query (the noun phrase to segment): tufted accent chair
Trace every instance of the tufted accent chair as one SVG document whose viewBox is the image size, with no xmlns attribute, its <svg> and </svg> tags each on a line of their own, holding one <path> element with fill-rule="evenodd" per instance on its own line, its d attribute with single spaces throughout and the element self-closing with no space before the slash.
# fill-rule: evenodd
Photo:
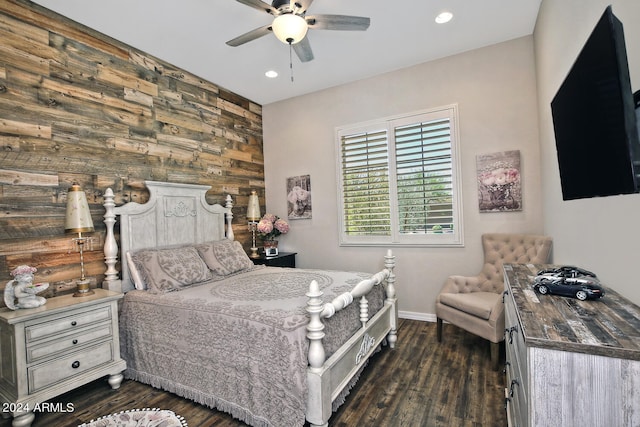
<svg viewBox="0 0 640 427">
<path fill-rule="evenodd" d="M 504 340 L 504 304 L 501 296 L 504 290 L 503 263 L 548 263 L 551 251 L 552 241 L 550 237 L 538 235 L 489 233 L 482 236 L 482 242 L 484 253 L 484 265 L 481 272 L 476 276 L 471 277 L 457 276 L 449 276 L 436 300 L 437 332 L 438 342 L 442 341 L 443 320 L 448 322 L 490 341 L 491 345 L 491 359 L 494 369 L 498 368 L 498 357 L 499 343 Z"/>
</svg>

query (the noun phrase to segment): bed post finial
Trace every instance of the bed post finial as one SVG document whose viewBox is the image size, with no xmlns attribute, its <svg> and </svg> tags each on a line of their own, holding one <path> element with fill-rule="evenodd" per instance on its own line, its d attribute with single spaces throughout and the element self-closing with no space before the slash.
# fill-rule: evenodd
<svg viewBox="0 0 640 427">
<path fill-rule="evenodd" d="M 232 198 L 230 194 L 227 194 L 226 199 L 225 207 L 228 208 L 228 212 L 225 215 L 227 226 L 226 237 L 230 240 L 234 240 L 234 234 L 232 226 L 233 212 L 232 214 L 233 203 Z"/>
<path fill-rule="evenodd" d="M 115 205 L 114 198 L 114 194 L 111 188 L 107 188 L 104 194 L 104 208 L 105 206 L 104 222 L 106 225 L 106 234 L 104 246 L 105 263 L 107 267 L 104 280 L 102 286 L 105 289 L 118 292 L 122 292 L 122 284 L 118 277 L 118 272 L 115 268 L 117 261 L 118 247 L 114 235 L 114 227 L 116 220 L 116 216 L 114 210 Z"/>
</svg>

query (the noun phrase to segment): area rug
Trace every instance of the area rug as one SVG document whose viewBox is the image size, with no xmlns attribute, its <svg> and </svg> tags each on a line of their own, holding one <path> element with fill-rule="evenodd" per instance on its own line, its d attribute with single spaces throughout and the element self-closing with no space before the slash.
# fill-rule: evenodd
<svg viewBox="0 0 640 427">
<path fill-rule="evenodd" d="M 145 408 L 141 409 L 136 409 L 128 410 L 101 417 L 80 425 L 77 427 L 187 427 L 187 421 L 182 417 L 169 410 L 163 410 L 156 408 Z"/>
</svg>

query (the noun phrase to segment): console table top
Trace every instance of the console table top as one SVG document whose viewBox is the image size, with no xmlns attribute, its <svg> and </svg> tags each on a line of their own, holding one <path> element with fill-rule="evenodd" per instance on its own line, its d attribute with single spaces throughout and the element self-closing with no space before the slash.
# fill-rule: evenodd
<svg viewBox="0 0 640 427">
<path fill-rule="evenodd" d="M 529 346 L 600 355 L 625 359 L 640 360 L 640 308 L 604 284 L 605 296 L 599 299 L 582 301 L 572 298 L 554 295 L 539 295 L 532 287 L 533 279 L 540 269 L 554 267 L 546 264 L 504 264 L 505 278 L 517 307 L 517 314 L 522 327 L 526 345 Z"/>
</svg>

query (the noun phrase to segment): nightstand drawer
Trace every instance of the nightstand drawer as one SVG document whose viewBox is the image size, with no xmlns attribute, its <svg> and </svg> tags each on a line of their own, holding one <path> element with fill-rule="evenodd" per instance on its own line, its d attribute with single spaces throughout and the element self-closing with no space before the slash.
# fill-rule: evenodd
<svg viewBox="0 0 640 427">
<path fill-rule="evenodd" d="M 92 347 L 82 349 L 81 352 L 70 354 L 59 359 L 33 366 L 27 369 L 28 373 L 29 393 L 34 393 L 55 383 L 60 382 L 106 363 L 111 362 L 114 358 L 112 341 L 107 341 Z"/>
<path fill-rule="evenodd" d="M 27 345 L 27 363 L 31 363 L 44 358 L 82 346 L 93 341 L 110 338 L 113 334 L 112 326 L 111 322 L 106 321 L 96 327 L 83 329 L 76 332 L 74 331 L 66 336 L 53 340 L 44 342 L 37 345 Z"/>
<path fill-rule="evenodd" d="M 49 336 L 56 335 L 75 329 L 80 329 L 81 327 L 112 319 L 112 314 L 109 306 L 105 306 L 97 309 L 82 312 L 78 312 L 72 315 L 58 318 L 41 323 L 30 325 L 25 328 L 26 343 L 28 344 L 33 341 L 41 339 Z"/>
</svg>

